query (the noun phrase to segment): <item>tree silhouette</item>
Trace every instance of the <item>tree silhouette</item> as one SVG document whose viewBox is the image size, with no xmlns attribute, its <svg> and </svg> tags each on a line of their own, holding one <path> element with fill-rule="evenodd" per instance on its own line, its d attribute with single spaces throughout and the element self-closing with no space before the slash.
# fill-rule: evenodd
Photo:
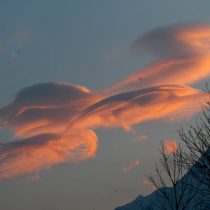
<svg viewBox="0 0 210 210">
<path fill-rule="evenodd" d="M 161 151 L 160 149 L 161 158 L 159 162 L 156 166 L 153 174 L 147 177 L 150 182 L 157 188 L 158 198 L 160 198 L 156 201 L 158 209 L 165 210 L 185 210 L 189 207 L 195 209 L 203 209 L 203 205 L 198 198 L 200 196 L 199 192 L 199 183 L 193 185 L 191 184 L 194 177 L 189 175 L 190 171 L 185 175 L 187 171 L 183 159 L 183 152 L 180 145 L 176 148 L 172 148 L 172 153 L 167 154 L 165 150 L 164 144 L 165 143 L 161 142 Z M 171 145 L 173 147 L 176 145 Z M 195 202 L 195 198 L 197 199 Z"/>
<path fill-rule="evenodd" d="M 185 147 L 185 151 L 182 154 L 182 158 L 184 165 L 185 169 L 191 170 L 191 172 L 195 179 L 196 179 L 205 186 L 202 190 L 203 195 L 203 199 L 205 198 L 206 205 L 208 205 L 210 210 L 210 153 L 210 102 L 206 102 L 208 103 L 202 107 L 203 113 L 202 111 L 202 116 L 199 121 L 197 121 L 195 125 L 190 125 L 190 127 L 186 132 L 184 129 L 180 129 L 179 132 L 180 139 L 182 143 L 183 143 Z"/>
</svg>

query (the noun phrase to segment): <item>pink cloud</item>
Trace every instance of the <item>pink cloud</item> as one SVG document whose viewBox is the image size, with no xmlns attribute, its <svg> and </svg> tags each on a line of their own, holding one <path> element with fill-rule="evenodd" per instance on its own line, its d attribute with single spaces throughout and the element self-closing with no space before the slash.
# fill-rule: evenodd
<svg viewBox="0 0 210 210">
<path fill-rule="evenodd" d="M 164 153 L 167 155 L 173 153 L 175 153 L 177 149 L 177 145 L 176 140 L 170 139 L 172 140 L 167 140 L 163 141 L 163 145 Z"/>
<path fill-rule="evenodd" d="M 205 41 L 210 38 L 210 27 L 206 26 L 176 26 L 153 31 L 139 38 L 134 44 L 138 48 L 141 46 L 158 54 L 158 61 L 131 75 L 125 79 L 102 91 L 94 92 L 83 86 L 64 83 L 42 83 L 27 87 L 18 92 L 14 100 L 9 104 L 0 109 L 0 126 L 11 130 L 14 134 L 14 141 L 0 145 L 0 179 L 7 179 L 26 174 L 32 174 L 44 169 L 48 169 L 55 165 L 84 160 L 95 156 L 97 151 L 97 143 L 98 139 L 94 129 L 101 128 L 107 128 L 120 127 L 127 130 L 131 130 L 132 126 L 143 122 L 173 118 L 184 119 L 200 111 L 200 105 L 205 102 L 208 98 L 207 94 L 200 90 L 186 86 L 201 80 L 210 74 L 210 62 L 209 43 Z M 26 32 L 21 32 L 16 34 L 18 42 L 23 43 L 31 38 L 32 34 L 26 30 Z M 124 167 L 124 172 L 130 171 L 141 163 L 137 160 L 133 160 L 129 165 Z M 175 148 L 175 143 L 167 141 L 166 146 L 166 151 L 170 153 L 174 151 L 169 149 L 171 143 Z M 147 138 L 145 135 L 138 138 L 143 139 Z"/>
<path fill-rule="evenodd" d="M 140 161 L 138 160 L 134 160 L 132 161 L 127 165 L 122 168 L 122 171 L 125 173 L 132 171 L 133 169 L 140 165 Z"/>
</svg>

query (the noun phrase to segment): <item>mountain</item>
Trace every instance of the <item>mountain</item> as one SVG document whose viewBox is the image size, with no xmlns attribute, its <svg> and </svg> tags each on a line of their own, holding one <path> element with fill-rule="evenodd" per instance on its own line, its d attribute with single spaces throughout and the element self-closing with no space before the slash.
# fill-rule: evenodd
<svg viewBox="0 0 210 210">
<path fill-rule="evenodd" d="M 210 209 L 210 205 L 208 200 L 207 193 L 209 196 L 209 188 L 204 184 L 197 179 L 195 177 L 197 169 L 196 164 L 177 182 L 177 183 L 176 187 L 178 196 L 176 197 L 181 198 L 180 201 L 181 204 L 179 210 L 208 210 Z M 131 202 L 123 206 L 115 208 L 115 210 L 176 210 L 176 208 L 170 206 L 164 196 L 162 196 L 161 192 L 165 191 L 169 197 L 172 203 L 174 202 L 173 197 L 174 199 L 174 188 L 172 187 L 166 187 L 164 188 L 158 189 L 153 192 L 147 196 L 140 196 Z M 197 173 L 201 178 L 201 175 L 198 171 Z M 172 206 L 176 206 L 173 203 Z M 184 192 L 183 188 L 185 188 Z M 205 179 L 205 177 L 202 178 Z"/>
</svg>

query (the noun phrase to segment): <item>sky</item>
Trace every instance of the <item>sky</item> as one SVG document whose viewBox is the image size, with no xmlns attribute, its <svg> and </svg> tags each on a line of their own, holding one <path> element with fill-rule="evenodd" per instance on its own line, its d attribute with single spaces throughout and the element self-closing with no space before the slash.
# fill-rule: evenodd
<svg viewBox="0 0 210 210">
<path fill-rule="evenodd" d="M 164 140 L 167 153 L 173 152 L 178 141 L 177 130 L 194 122 L 199 116 L 200 105 L 206 100 L 206 95 L 202 90 L 209 81 L 210 70 L 209 53 L 210 27 L 208 23 L 210 16 L 209 10 L 210 4 L 208 0 L 179 0 L 175 1 L 161 0 L 113 0 L 70 0 L 62 1 L 48 0 L 27 1 L 1 0 L 0 5 L 0 142 L 0 208 L 10 210 L 70 210 L 111 210 L 130 201 L 139 195 L 147 195 L 153 191 L 145 179 L 146 175 L 151 173 L 159 157 L 160 140 Z"/>
</svg>

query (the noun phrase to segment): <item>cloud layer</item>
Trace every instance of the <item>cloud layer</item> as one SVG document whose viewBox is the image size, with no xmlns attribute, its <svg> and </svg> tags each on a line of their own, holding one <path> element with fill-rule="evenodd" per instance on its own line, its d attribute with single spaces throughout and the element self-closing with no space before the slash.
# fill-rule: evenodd
<svg viewBox="0 0 210 210">
<path fill-rule="evenodd" d="M 133 47 L 138 51 L 148 51 L 153 53 L 158 58 L 157 61 L 129 76 L 120 82 L 116 83 L 112 88 L 111 91 L 117 91 L 139 88 L 143 88 L 158 85 L 170 84 L 187 85 L 197 82 L 206 77 L 210 74 L 209 62 L 210 58 L 210 53 L 209 49 L 210 45 L 210 27 L 206 25 L 188 25 L 186 26 L 173 26 L 157 29 L 145 34 L 137 39 L 133 44 Z"/>
<path fill-rule="evenodd" d="M 106 128 L 119 127 L 129 130 L 134 125 L 145 121 L 165 119 L 180 119 L 189 117 L 200 110 L 200 105 L 206 100 L 207 96 L 204 92 L 187 86 L 204 78 L 210 74 L 210 53 L 209 51 L 210 27 L 206 26 L 182 26 L 168 27 L 152 31 L 142 36 L 135 41 L 133 47 L 137 50 L 147 50 L 157 54 L 157 61 L 133 74 L 103 91 L 95 93 L 91 91 L 86 87 L 64 83 L 42 83 L 27 87 L 19 91 L 13 102 L 0 109 L 0 123 L 1 127 L 8 128 L 14 132 L 15 139 L 11 142 L 1 144 L 0 149 L 0 179 L 7 179 L 26 174 L 30 174 L 38 171 L 42 169 L 47 169 L 54 165 L 75 161 L 83 160 L 95 156 L 97 149 L 97 136 L 94 131 L 98 127 Z"/>
</svg>

